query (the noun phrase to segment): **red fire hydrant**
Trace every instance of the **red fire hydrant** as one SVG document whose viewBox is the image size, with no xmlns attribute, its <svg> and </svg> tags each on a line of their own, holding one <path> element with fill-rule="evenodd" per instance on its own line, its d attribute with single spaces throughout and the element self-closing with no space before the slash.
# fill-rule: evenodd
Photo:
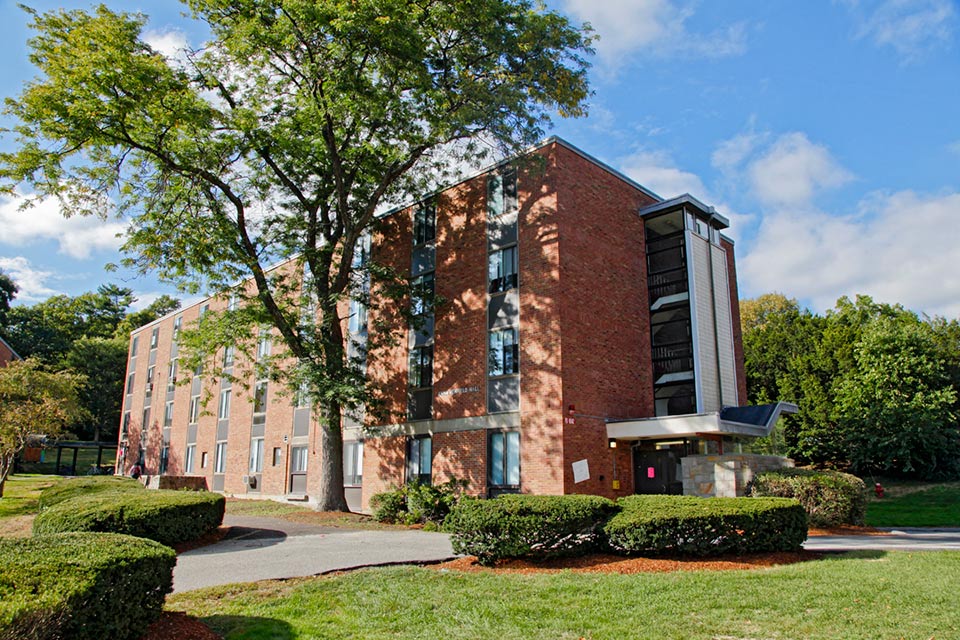
<svg viewBox="0 0 960 640">
<path fill-rule="evenodd" d="M 883 498 L 884 496 L 884 490 L 883 486 L 879 483 L 875 483 L 875 493 L 878 499 L 879 498 Z"/>
</svg>

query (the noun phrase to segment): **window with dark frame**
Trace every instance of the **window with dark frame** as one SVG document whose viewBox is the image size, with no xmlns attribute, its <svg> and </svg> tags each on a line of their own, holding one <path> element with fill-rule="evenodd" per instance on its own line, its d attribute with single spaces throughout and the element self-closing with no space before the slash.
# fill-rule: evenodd
<svg viewBox="0 0 960 640">
<path fill-rule="evenodd" d="M 517 173 L 515 167 L 505 167 L 501 171 L 492 173 L 488 176 L 487 189 L 487 200 L 488 216 L 492 218 L 511 213 L 517 210 Z"/>
<path fill-rule="evenodd" d="M 220 474 L 225 473 L 226 467 L 227 442 L 217 442 L 216 444 L 214 466 L 215 464 L 214 472 Z"/>
<path fill-rule="evenodd" d="M 517 287 L 518 283 L 517 270 L 517 248 L 515 245 L 490 252 L 488 260 L 488 267 L 489 293 L 493 294 L 507 291 Z"/>
<path fill-rule="evenodd" d="M 363 453 L 364 443 L 361 441 L 344 442 L 344 486 L 362 486 Z"/>
<path fill-rule="evenodd" d="M 421 275 L 413 279 L 411 289 L 411 313 L 415 316 L 422 316 L 427 315 L 433 312 L 433 305 L 435 294 L 435 276 L 433 272 L 429 272 Z"/>
<path fill-rule="evenodd" d="M 126 394 L 129 395 L 133 393 L 133 391 L 135 380 L 135 373 L 131 371 L 128 375 L 127 380 Z"/>
<path fill-rule="evenodd" d="M 488 474 L 488 485 L 495 490 L 519 490 L 520 484 L 520 431 L 493 431 L 489 433 Z"/>
<path fill-rule="evenodd" d="M 519 373 L 518 332 L 516 328 L 505 328 L 489 332 L 488 369 L 488 376 L 492 377 L 515 374 Z"/>
<path fill-rule="evenodd" d="M 411 388 L 420 389 L 432 387 L 432 372 L 433 350 L 432 346 L 415 347 L 410 350 L 409 371 L 409 384 Z"/>
<path fill-rule="evenodd" d="M 291 473 L 304 473 L 307 471 L 308 449 L 306 446 L 295 446 L 291 448 Z"/>
<path fill-rule="evenodd" d="M 150 346 L 150 350 L 156 350 L 158 343 L 159 331 L 159 327 L 152 329 L 151 335 Z"/>
<path fill-rule="evenodd" d="M 414 246 L 422 245 L 434 240 L 436 233 L 436 208 L 434 200 L 428 200 L 416 207 L 414 211 L 413 238 L 413 242 Z"/>
<path fill-rule="evenodd" d="M 407 439 L 407 457 L 406 482 L 418 482 L 422 484 L 430 484 L 432 480 L 432 438 L 428 436 L 418 436 Z"/>
</svg>

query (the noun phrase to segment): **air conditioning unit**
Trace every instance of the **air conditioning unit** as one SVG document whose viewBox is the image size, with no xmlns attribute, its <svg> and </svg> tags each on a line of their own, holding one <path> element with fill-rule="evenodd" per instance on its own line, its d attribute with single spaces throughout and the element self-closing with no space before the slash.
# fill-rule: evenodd
<svg viewBox="0 0 960 640">
<path fill-rule="evenodd" d="M 248 477 L 248 486 L 251 488 L 256 488 L 257 486 L 257 476 L 253 475 L 249 476 Z"/>
<path fill-rule="evenodd" d="M 146 393 L 152 393 L 153 389 L 153 384 L 152 382 L 148 382 L 146 385 Z"/>
</svg>

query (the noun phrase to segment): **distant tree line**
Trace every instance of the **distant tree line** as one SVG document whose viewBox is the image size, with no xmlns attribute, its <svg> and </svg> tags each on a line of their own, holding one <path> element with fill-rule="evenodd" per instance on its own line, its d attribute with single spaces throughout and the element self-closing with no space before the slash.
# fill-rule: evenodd
<svg viewBox="0 0 960 640">
<path fill-rule="evenodd" d="M 82 440 L 116 440 L 120 419 L 130 331 L 179 308 L 180 300 L 164 295 L 143 309 L 135 311 L 130 308 L 137 301 L 131 289 L 111 284 L 102 285 L 95 291 L 76 296 L 56 295 L 33 305 L 10 305 L 19 288 L 8 275 L 0 272 L 0 334 L 22 358 L 34 360 L 42 369 L 51 372 L 66 372 L 79 375 L 78 391 L 81 409 L 74 420 L 65 427 L 67 432 Z"/>
<path fill-rule="evenodd" d="M 784 400 L 799 404 L 799 414 L 785 418 L 772 438 L 759 444 L 809 464 L 846 469 L 861 476 L 879 474 L 932 480 L 960 477 L 960 321 L 923 317 L 898 305 L 877 303 L 867 296 L 839 299 L 835 307 L 821 316 L 801 307 L 797 301 L 775 293 L 740 302 L 749 401 L 756 404 Z"/>
</svg>

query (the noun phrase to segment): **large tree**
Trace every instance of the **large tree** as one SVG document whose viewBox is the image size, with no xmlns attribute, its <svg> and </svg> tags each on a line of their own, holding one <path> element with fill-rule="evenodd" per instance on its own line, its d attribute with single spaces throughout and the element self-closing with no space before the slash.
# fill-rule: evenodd
<svg viewBox="0 0 960 640">
<path fill-rule="evenodd" d="M 7 108 L 19 122 L 20 150 L 0 157 L 0 175 L 10 185 L 26 181 L 39 197 L 57 196 L 68 213 L 102 214 L 111 200 L 131 223 L 124 247 L 130 264 L 192 290 L 220 290 L 249 279 L 253 289 L 237 289 L 237 311 L 208 316 L 187 341 L 195 354 L 212 354 L 225 339 L 248 345 L 257 325 L 272 326 L 284 349 L 272 361 L 272 375 L 295 387 L 306 383 L 322 416 L 320 508 L 343 510 L 341 413 L 368 398 L 361 371 L 347 356 L 337 306 L 348 297 L 359 296 L 354 255 L 359 240 L 375 226 L 379 210 L 423 192 L 442 178 L 447 167 L 482 156 L 491 146 L 502 152 L 516 151 L 540 139 L 552 114 L 581 115 L 588 92 L 584 54 L 589 53 L 589 37 L 562 16 L 528 0 L 188 0 L 193 18 L 206 24 L 212 37 L 202 48 L 170 61 L 143 41 L 144 17 L 107 10 L 33 13 L 31 59 L 41 72 Z M 272 262 L 294 258 L 300 278 L 267 270 Z M 301 298 L 310 299 L 314 314 L 301 314 Z"/>
<path fill-rule="evenodd" d="M 5 482 L 13 467 L 16 456 L 27 444 L 31 437 L 55 436 L 72 420 L 82 413 L 77 396 L 77 389 L 82 380 L 79 376 L 69 373 L 52 373 L 44 371 L 39 362 L 29 360 L 15 361 L 0 369 L 0 498 L 2 498 Z"/>
</svg>

